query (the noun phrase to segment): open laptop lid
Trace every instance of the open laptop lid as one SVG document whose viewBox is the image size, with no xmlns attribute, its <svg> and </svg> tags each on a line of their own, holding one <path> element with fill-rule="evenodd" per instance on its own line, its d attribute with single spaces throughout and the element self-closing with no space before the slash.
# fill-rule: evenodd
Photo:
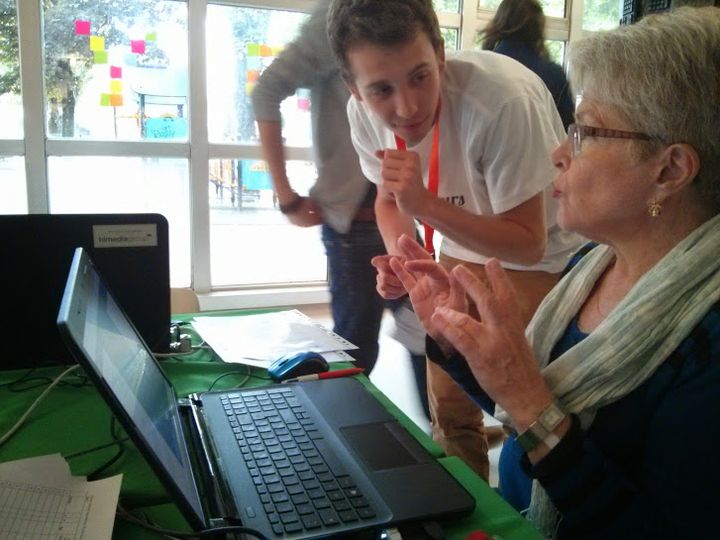
<svg viewBox="0 0 720 540">
<path fill-rule="evenodd" d="M 57 319 L 60 333 L 79 364 L 85 369 L 131 438 L 175 500 L 193 527 L 200 528 L 208 526 L 188 453 L 188 445 L 182 430 L 175 392 L 152 354 L 111 293 L 83 248 L 76 248 Z"/>
<path fill-rule="evenodd" d="M 4 258 L 14 263 L 0 265 L 0 281 L 5 285 L 3 329 L 6 336 L 0 369 L 21 369 L 45 365 L 72 364 L 74 360 L 60 338 L 56 324 L 57 309 L 61 299 L 75 247 L 84 247 L 88 252 L 145 342 L 154 352 L 167 352 L 170 340 L 170 295 L 168 221 L 160 214 L 139 213 L 135 214 L 88 214 L 8 215 L 0 216 L 0 233 Z"/>
</svg>

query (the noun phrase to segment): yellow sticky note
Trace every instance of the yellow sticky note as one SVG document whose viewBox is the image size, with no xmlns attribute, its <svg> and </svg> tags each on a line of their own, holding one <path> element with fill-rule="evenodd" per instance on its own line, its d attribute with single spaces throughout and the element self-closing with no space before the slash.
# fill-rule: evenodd
<svg viewBox="0 0 720 540">
<path fill-rule="evenodd" d="M 282 46 L 273 46 L 275 47 L 271 47 L 272 55 L 273 56 L 277 56 L 282 52 L 283 48 Z"/>
<path fill-rule="evenodd" d="M 110 89 L 111 93 L 115 94 L 119 94 L 122 93 L 122 81 L 120 80 L 111 80 L 110 83 Z"/>
<path fill-rule="evenodd" d="M 256 83 L 249 82 L 247 83 L 246 84 L 246 95 L 249 96 L 250 96 L 254 88 L 255 84 Z"/>
<path fill-rule="evenodd" d="M 94 63 L 97 64 L 107 64 L 108 62 L 108 52 L 103 50 L 101 51 L 94 51 Z"/>
<path fill-rule="evenodd" d="M 110 94 L 110 105 L 114 107 L 117 106 L 122 106 L 123 104 L 123 98 L 122 94 Z"/>
<path fill-rule="evenodd" d="M 90 36 L 90 51 L 105 51 L 105 41 L 104 36 Z"/>
<path fill-rule="evenodd" d="M 103 106 L 109 106 L 110 104 L 110 95 L 106 93 L 102 93 L 100 96 L 100 105 Z"/>
</svg>

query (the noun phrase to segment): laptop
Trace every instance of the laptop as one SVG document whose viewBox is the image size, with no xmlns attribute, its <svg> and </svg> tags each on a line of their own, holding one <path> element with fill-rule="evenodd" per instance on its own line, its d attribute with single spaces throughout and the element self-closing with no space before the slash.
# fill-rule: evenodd
<svg viewBox="0 0 720 540">
<path fill-rule="evenodd" d="M 356 379 L 342 378 L 195 394 L 177 400 L 173 387 L 98 273 L 84 248 L 76 249 L 56 324 L 65 342 L 195 530 L 238 524 L 270 538 L 318 538 L 416 520 L 458 517 L 473 511 L 475 499 L 442 467 Z"/>
<path fill-rule="evenodd" d="M 50 215 L 0 215 L 0 236 L 3 240 L 2 247 L 6 263 L 0 266 L 0 281 L 5 287 L 2 327 L 5 336 L 0 369 L 19 369 L 50 365 L 73 364 L 74 360 L 59 336 L 56 324 L 57 309 L 61 300 L 74 249 L 80 245 L 87 249 L 146 343 L 156 352 L 167 352 L 170 342 L 170 307 L 168 221 L 160 214 L 54 214 Z"/>
</svg>

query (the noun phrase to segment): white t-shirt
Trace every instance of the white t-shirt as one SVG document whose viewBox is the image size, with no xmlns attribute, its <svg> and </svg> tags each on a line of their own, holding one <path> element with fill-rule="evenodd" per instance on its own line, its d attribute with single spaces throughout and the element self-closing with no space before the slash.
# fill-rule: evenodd
<svg viewBox="0 0 720 540">
<path fill-rule="evenodd" d="M 570 257 L 583 242 L 578 235 L 560 230 L 555 222 L 556 204 L 550 195 L 556 172 L 551 160 L 551 153 L 566 136 L 551 95 L 540 78 L 515 60 L 490 52 L 463 51 L 448 57 L 441 84 L 441 98 L 438 196 L 475 215 L 490 215 L 502 213 L 516 207 L 544 190 L 548 233 L 546 252 L 542 261 L 530 267 L 504 262 L 503 267 L 519 270 L 537 270 L 554 273 L 562 270 Z M 394 134 L 363 102 L 351 97 L 347 107 L 353 143 L 358 153 L 363 172 L 372 182 L 381 183 L 381 161 L 373 155 L 376 150 L 396 147 Z M 475 252 L 444 236 L 439 247 L 442 252 L 457 259 L 484 264 L 490 257 Z M 420 155 L 426 187 L 432 136 L 432 129 L 421 142 L 409 148 Z"/>
</svg>

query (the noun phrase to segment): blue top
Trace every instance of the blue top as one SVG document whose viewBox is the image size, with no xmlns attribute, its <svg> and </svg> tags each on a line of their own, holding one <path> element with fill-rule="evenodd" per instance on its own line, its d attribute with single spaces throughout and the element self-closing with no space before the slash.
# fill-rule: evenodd
<svg viewBox="0 0 720 540">
<path fill-rule="evenodd" d="M 530 45 L 524 42 L 508 39 L 499 42 L 495 48 L 494 52 L 513 58 L 538 75 L 543 81 L 552 95 L 566 131 L 570 123 L 574 123 L 574 103 L 570 93 L 569 83 L 561 66 L 549 60 L 538 55 Z"/>
<path fill-rule="evenodd" d="M 521 470 L 539 481 L 561 514 L 557 532 L 557 538 L 631 538 L 635 539 L 684 538 L 704 538 L 717 528 L 717 517 L 720 513 L 720 460 L 717 453 L 720 448 L 720 302 L 715 305 L 669 357 L 646 381 L 624 397 L 599 409 L 589 429 L 584 432 L 575 418 L 570 430 L 545 458 L 533 466 L 525 454 L 505 453 L 500 474 L 508 474 L 516 496 L 527 498 L 527 487 L 521 487 Z M 458 354 L 447 359 L 429 337 L 427 347 L 428 358 L 440 365 L 488 412 L 494 413 L 494 404 L 476 382 L 465 359 Z M 583 334 L 571 324 L 553 352 L 556 357 Z"/>
</svg>

